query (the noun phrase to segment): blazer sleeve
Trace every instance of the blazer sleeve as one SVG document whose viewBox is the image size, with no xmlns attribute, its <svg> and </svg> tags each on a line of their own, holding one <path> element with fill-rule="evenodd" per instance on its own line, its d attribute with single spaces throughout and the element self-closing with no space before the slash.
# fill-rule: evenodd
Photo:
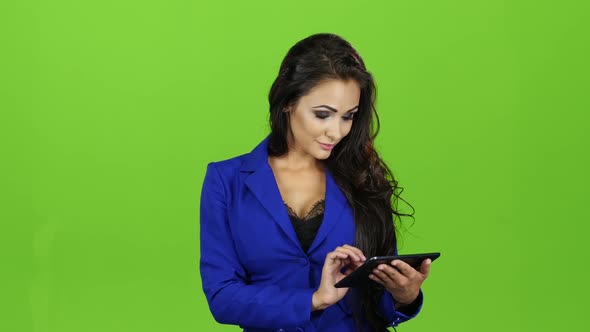
<svg viewBox="0 0 590 332">
<path fill-rule="evenodd" d="M 420 312 L 423 302 L 423 294 L 421 289 L 415 303 L 411 304 L 412 312 L 404 312 L 395 309 L 395 303 L 393 298 L 391 294 L 386 290 L 384 290 L 380 300 L 379 307 L 380 311 L 390 324 L 390 326 L 396 327 L 397 325 L 406 321 L 416 316 Z"/>
<path fill-rule="evenodd" d="M 247 272 L 240 263 L 235 249 L 232 235 L 228 222 L 227 189 L 214 162 L 208 165 L 201 194 L 200 215 L 200 246 L 201 250 L 200 269 L 203 289 L 207 299 L 211 313 L 217 322 L 257 328 L 275 328 L 301 325 L 310 320 L 313 289 L 283 288 L 273 285 L 253 285 L 248 283 Z"/>
<path fill-rule="evenodd" d="M 383 317 L 387 319 L 390 323 L 390 326 L 396 327 L 397 325 L 410 319 L 416 316 L 421 310 L 423 302 L 423 294 L 421 289 L 420 289 L 418 297 L 415 301 L 411 306 L 411 312 L 401 311 L 395 309 L 395 301 L 390 293 L 386 290 L 384 290 L 379 303 L 379 309 Z M 398 254 L 397 248 L 395 248 L 394 255 Z"/>
</svg>

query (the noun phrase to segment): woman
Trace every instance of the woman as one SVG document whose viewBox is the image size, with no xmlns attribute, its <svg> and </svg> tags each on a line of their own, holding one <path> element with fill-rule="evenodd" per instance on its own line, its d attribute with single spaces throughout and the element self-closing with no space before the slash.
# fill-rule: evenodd
<svg viewBox="0 0 590 332">
<path fill-rule="evenodd" d="M 365 261 L 366 257 L 397 254 L 394 218 L 405 215 L 395 210 L 399 189 L 390 171 L 379 157 L 373 145 L 378 128 L 373 128 L 373 119 L 378 123 L 375 107 L 375 85 L 360 56 L 348 42 L 333 34 L 317 34 L 300 41 L 289 50 L 269 93 L 271 134 L 250 153 L 208 165 L 201 197 L 201 274 L 204 291 L 214 318 L 221 323 L 240 325 L 246 331 L 383 331 L 415 316 L 422 306 L 421 284 L 429 274 L 431 260 L 424 261 L 418 271 L 401 261 L 380 265 L 370 277 L 374 281 L 367 288 L 350 290 L 332 286 Z"/>
</svg>

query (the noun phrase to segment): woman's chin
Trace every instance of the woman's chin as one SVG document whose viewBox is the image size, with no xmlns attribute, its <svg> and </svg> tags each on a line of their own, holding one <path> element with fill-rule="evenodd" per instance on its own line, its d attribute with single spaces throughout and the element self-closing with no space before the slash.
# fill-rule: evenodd
<svg viewBox="0 0 590 332">
<path fill-rule="evenodd" d="M 329 158 L 331 154 L 331 151 L 322 150 L 314 154 L 314 157 L 319 160 L 324 160 Z"/>
</svg>

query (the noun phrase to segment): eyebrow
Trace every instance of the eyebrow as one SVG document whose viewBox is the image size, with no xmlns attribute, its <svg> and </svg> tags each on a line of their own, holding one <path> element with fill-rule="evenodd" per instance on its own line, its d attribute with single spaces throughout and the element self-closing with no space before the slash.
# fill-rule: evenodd
<svg viewBox="0 0 590 332">
<path fill-rule="evenodd" d="M 311 108 L 325 108 L 331 111 L 336 113 L 338 112 L 337 109 L 334 108 L 330 106 L 326 105 L 318 105 Z M 354 110 L 359 108 L 359 105 L 356 106 L 345 112 L 348 113 Z"/>
</svg>

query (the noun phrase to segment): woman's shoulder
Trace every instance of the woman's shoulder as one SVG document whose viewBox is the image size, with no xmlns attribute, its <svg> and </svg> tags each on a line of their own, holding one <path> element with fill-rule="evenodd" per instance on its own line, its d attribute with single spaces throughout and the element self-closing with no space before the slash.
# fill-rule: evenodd
<svg viewBox="0 0 590 332">
<path fill-rule="evenodd" d="M 238 171 L 241 167 L 246 159 L 248 155 L 248 153 L 236 156 L 227 159 L 216 161 L 212 161 L 208 163 L 207 168 L 209 169 L 214 168 L 219 172 L 224 174 L 227 173 L 234 173 Z"/>
<path fill-rule="evenodd" d="M 210 162 L 208 165 L 208 169 L 214 168 L 223 175 L 234 174 L 241 170 L 252 171 L 267 163 L 268 153 L 267 151 L 268 137 L 261 142 L 250 152 L 246 153 L 223 160 Z"/>
</svg>

